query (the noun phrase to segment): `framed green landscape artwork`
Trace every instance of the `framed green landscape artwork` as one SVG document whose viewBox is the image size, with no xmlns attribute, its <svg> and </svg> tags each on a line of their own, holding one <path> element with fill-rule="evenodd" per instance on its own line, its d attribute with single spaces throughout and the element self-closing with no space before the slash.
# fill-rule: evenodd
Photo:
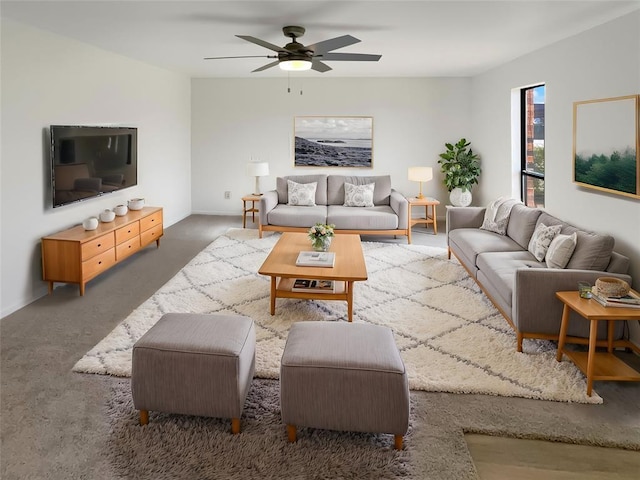
<svg viewBox="0 0 640 480">
<path fill-rule="evenodd" d="M 373 117 L 319 116 L 302 116 L 294 118 L 294 167 L 357 167 L 372 168 L 373 152 Z"/>
<path fill-rule="evenodd" d="M 573 121 L 573 138 L 574 182 L 580 186 L 640 199 L 640 137 L 639 128 L 640 94 L 620 97 L 574 102 Z"/>
</svg>

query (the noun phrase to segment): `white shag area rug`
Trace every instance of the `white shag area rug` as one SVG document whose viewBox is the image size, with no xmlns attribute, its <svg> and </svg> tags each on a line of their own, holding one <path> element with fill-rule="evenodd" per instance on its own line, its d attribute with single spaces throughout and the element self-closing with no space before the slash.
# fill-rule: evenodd
<svg viewBox="0 0 640 480">
<path fill-rule="evenodd" d="M 354 321 L 387 326 L 392 329 L 407 370 L 411 390 L 484 394 L 581 403 L 603 403 L 595 392 L 591 398 L 586 395 L 586 379 L 570 361 L 556 362 L 556 344 L 546 341 L 525 341 L 523 354 L 516 352 L 515 333 L 455 258 L 448 261 L 445 249 L 405 244 L 362 242 L 369 276 L 367 282 L 356 282 L 354 292 Z M 256 377 L 278 379 L 281 357 L 289 328 L 294 322 L 315 320 L 330 321 L 347 321 L 346 302 L 278 299 L 274 317 L 269 314 L 270 278 L 256 273 L 280 235 L 275 234 L 258 240 L 256 230 L 231 229 L 204 249 L 151 297 L 136 309 L 106 337 L 77 362 L 73 371 L 130 377 L 132 345 L 165 313 L 174 312 L 242 314 L 255 320 L 256 326 Z"/>
</svg>

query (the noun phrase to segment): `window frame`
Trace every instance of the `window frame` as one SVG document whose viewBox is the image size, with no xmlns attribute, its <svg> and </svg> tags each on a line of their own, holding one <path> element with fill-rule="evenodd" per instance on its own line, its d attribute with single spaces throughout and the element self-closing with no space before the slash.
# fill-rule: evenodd
<svg viewBox="0 0 640 480">
<path fill-rule="evenodd" d="M 527 169 L 527 154 L 528 150 L 527 137 L 527 113 L 526 96 L 528 91 L 546 85 L 544 82 L 539 84 L 531 85 L 520 89 L 520 142 L 521 146 L 520 153 L 520 196 L 523 203 L 528 206 L 526 195 L 527 190 L 526 186 L 529 179 L 540 180 L 545 184 L 545 173 L 542 173 Z M 545 96 L 545 111 L 546 109 L 546 94 Z"/>
</svg>

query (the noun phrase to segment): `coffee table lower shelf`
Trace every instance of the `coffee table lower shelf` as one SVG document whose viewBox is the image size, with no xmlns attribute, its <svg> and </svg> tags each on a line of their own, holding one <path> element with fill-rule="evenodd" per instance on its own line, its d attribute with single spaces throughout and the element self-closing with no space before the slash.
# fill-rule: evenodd
<svg viewBox="0 0 640 480">
<path fill-rule="evenodd" d="M 271 277 L 271 302 L 270 311 L 271 315 L 275 314 L 276 298 L 286 298 L 312 300 L 326 300 L 343 301 L 347 302 L 348 308 L 348 321 L 352 322 L 353 298 L 353 282 L 339 281 L 335 281 L 335 293 L 323 292 L 303 292 L 291 291 L 296 278 Z"/>
<path fill-rule="evenodd" d="M 619 381 L 640 381 L 640 373 L 612 353 L 604 352 L 596 352 L 594 356 L 594 367 L 592 379 L 594 381 L 608 380 Z M 563 352 L 586 376 L 588 369 L 588 352 L 569 351 L 563 348 Z"/>
</svg>

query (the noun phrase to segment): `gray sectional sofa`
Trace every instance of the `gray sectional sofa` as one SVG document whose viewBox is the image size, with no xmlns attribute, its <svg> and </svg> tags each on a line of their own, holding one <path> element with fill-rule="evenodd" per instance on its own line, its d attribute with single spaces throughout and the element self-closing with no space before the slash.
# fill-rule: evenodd
<svg viewBox="0 0 640 480">
<path fill-rule="evenodd" d="M 610 276 L 620 278 L 631 284 L 631 278 L 628 274 L 630 259 L 614 251 L 614 237 L 580 230 L 540 209 L 530 208 L 518 203 L 510 211 L 505 236 L 482 228 L 486 209 L 482 207 L 448 207 L 446 216 L 447 236 L 449 256 L 453 253 L 495 305 L 516 332 L 517 336 L 517 350 L 522 351 L 523 338 L 558 339 L 563 305 L 555 296 L 556 291 L 577 290 L 578 281 L 589 281 L 592 285 L 599 276 Z M 564 268 L 550 268 L 545 261 L 539 261 L 528 250 L 530 240 L 539 223 L 547 226 L 560 225 L 562 235 L 576 234 L 575 250 Z M 585 343 L 589 335 L 589 323 L 572 312 L 568 335 L 573 343 Z M 615 340 L 624 336 L 624 322 L 615 322 Z M 598 339 L 606 339 L 606 322 L 601 322 L 598 333 Z"/>
<path fill-rule="evenodd" d="M 390 176 L 358 176 L 320 175 L 297 175 L 277 178 L 276 189 L 262 194 L 259 206 L 259 235 L 261 239 L 264 231 L 295 231 L 304 232 L 317 223 L 334 224 L 336 233 L 353 233 L 373 235 L 401 235 L 408 236 L 408 202 L 402 194 L 392 189 Z M 356 185 L 375 184 L 373 192 L 373 206 L 361 207 L 344 206 L 345 200 L 345 183 Z M 316 183 L 315 204 L 303 206 L 289 204 L 288 180 L 301 184 Z"/>
</svg>

